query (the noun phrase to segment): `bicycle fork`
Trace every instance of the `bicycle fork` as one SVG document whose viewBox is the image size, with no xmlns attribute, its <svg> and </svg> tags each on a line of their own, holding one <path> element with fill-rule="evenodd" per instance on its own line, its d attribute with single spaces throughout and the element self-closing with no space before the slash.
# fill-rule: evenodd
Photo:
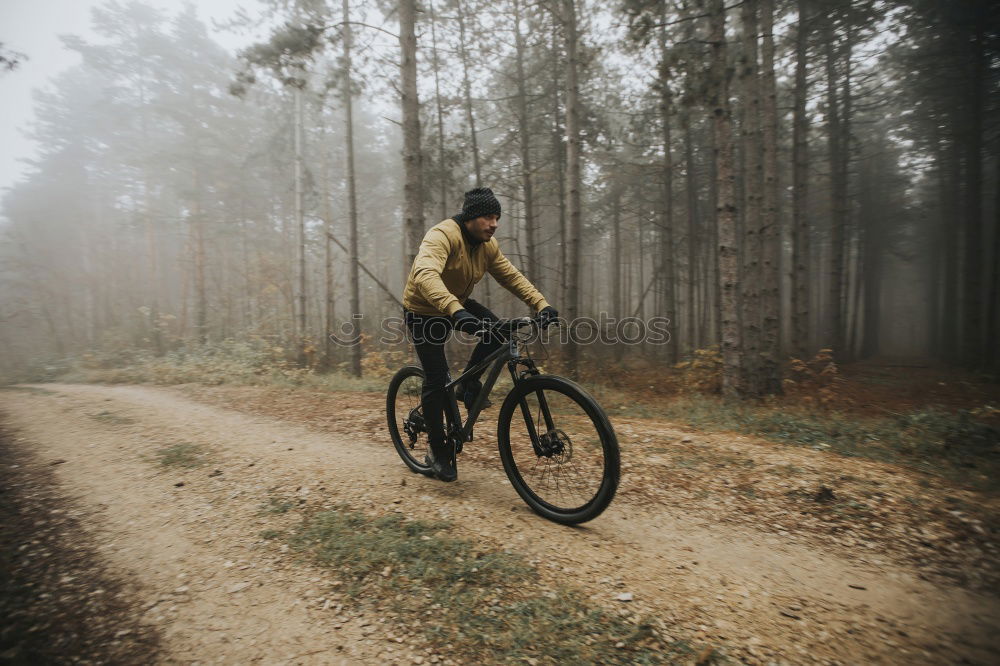
<svg viewBox="0 0 1000 666">
<path fill-rule="evenodd" d="M 538 457 L 548 456 L 552 454 L 552 449 L 542 440 L 547 440 L 549 434 L 554 431 L 555 427 L 549 407 L 543 391 L 539 389 L 535 391 L 538 402 L 545 424 L 546 430 L 545 434 L 540 436 L 537 431 L 527 400 L 523 398 L 519 401 L 519 406 L 525 421 L 533 449 Z M 538 375 L 539 371 L 531 364 L 525 363 L 526 369 L 520 373 L 516 372 L 517 361 L 508 366 L 515 385 L 527 377 Z"/>
</svg>

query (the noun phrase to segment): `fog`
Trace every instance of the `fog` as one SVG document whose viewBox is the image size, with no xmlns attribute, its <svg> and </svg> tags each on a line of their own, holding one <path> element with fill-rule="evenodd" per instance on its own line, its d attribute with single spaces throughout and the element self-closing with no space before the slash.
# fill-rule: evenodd
<svg viewBox="0 0 1000 666">
<path fill-rule="evenodd" d="M 869 358 L 932 358 L 996 373 L 1000 362 L 994 341 L 1000 325 L 997 9 L 983 2 L 776 3 L 752 2 L 721 12 L 717 2 L 503 2 L 348 3 L 348 36 L 341 2 L 235 2 L 63 2 L 6 2 L 0 9 L 4 59 L 0 226 L 0 372 L 11 379 L 55 376 L 85 359 L 110 366 L 226 344 L 283 349 L 289 364 L 318 371 L 361 371 L 361 358 L 383 351 L 375 336 L 384 317 L 399 316 L 403 282 L 424 231 L 459 210 L 465 189 L 491 186 L 504 206 L 497 239 L 505 254 L 568 318 L 669 319 L 670 344 L 564 345 L 567 363 L 607 357 L 666 368 L 702 349 L 719 347 L 729 392 L 754 395 L 781 391 L 782 364 L 831 348 L 838 362 Z M 483 282 L 475 298 L 508 317 L 524 313 L 514 296 Z M 365 344 L 344 347 L 329 336 L 361 313 Z"/>
</svg>

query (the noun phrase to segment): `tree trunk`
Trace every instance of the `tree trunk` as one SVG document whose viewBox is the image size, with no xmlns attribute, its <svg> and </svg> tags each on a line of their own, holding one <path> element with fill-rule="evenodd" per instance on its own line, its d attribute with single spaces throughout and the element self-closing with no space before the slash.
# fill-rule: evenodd
<svg viewBox="0 0 1000 666">
<path fill-rule="evenodd" d="M 245 184 L 241 177 L 240 188 L 240 226 L 241 270 L 243 292 L 242 296 L 243 308 L 242 328 L 246 331 L 254 326 L 254 319 L 252 305 L 252 270 L 249 258 L 249 239 L 247 229 L 248 216 L 246 210 L 246 193 Z"/>
<path fill-rule="evenodd" d="M 621 227 L 621 185 L 617 182 L 613 186 L 612 213 L 612 228 L 613 254 L 610 268 L 611 272 L 611 286 L 612 314 L 616 322 L 620 321 L 624 315 L 625 294 L 623 292 L 622 276 L 623 264 L 623 253 Z M 620 360 L 625 346 L 619 343 L 615 347 L 615 358 Z"/>
<path fill-rule="evenodd" d="M 760 395 L 759 359 L 761 335 L 760 271 L 761 243 L 761 223 L 760 194 L 763 187 L 760 130 L 760 95 L 758 75 L 757 3 L 744 2 L 741 10 L 743 37 L 740 74 L 740 85 L 742 96 L 741 125 L 743 167 L 743 228 L 742 271 L 739 277 L 742 293 L 741 394 Z"/>
<path fill-rule="evenodd" d="M 619 270 L 623 271 L 622 288 L 622 299 L 623 311 L 627 311 L 631 309 L 632 299 L 632 281 L 633 264 L 631 256 L 631 246 L 623 246 L 623 250 L 619 256 Z"/>
<path fill-rule="evenodd" d="M 436 107 L 438 162 L 440 219 L 444 220 L 449 217 L 448 200 L 448 183 L 450 179 L 450 170 L 447 165 L 445 156 L 443 110 L 442 98 L 440 90 L 439 59 L 436 35 L 436 24 L 433 0 L 429 4 L 429 15 L 431 26 L 434 82 L 435 86 L 435 99 Z"/>
<path fill-rule="evenodd" d="M 637 303 L 634 312 L 641 318 L 645 317 L 644 303 L 647 290 L 643 288 L 645 281 L 645 268 L 644 261 L 642 223 L 636 223 L 636 253 L 638 257 L 638 272 L 636 284 L 639 295 Z"/>
<path fill-rule="evenodd" d="M 995 183 L 994 221 L 991 271 L 991 278 L 989 284 L 989 294 L 986 339 L 991 344 L 987 344 L 988 362 L 988 368 L 994 373 L 1000 372 L 1000 345 L 996 344 L 1000 336 L 1000 159 L 995 164 L 997 179 Z"/>
<path fill-rule="evenodd" d="M 559 274 L 558 278 L 561 288 L 560 301 L 567 304 L 567 280 L 568 272 L 566 201 L 566 168 L 565 164 L 566 150 L 563 144 L 564 129 L 560 124 L 562 113 L 559 101 L 560 81 L 559 76 L 560 64 L 558 58 L 558 19 L 554 16 L 551 51 L 553 59 L 552 65 L 553 85 L 552 102 L 553 106 L 552 119 L 553 123 L 552 144 L 559 198 L 557 207 L 559 216 Z"/>
<path fill-rule="evenodd" d="M 351 316 L 361 315 L 359 271 L 360 258 L 356 187 L 356 178 L 353 124 L 352 55 L 352 33 L 349 21 L 349 9 L 348 0 L 343 0 L 342 7 L 344 25 L 343 42 L 344 91 L 346 160 L 349 233 L 349 263 L 348 268 Z M 362 376 L 362 348 L 360 340 L 351 347 L 351 373 L 358 377 Z M 355 319 L 359 327 L 360 334 L 360 320 Z"/>
<path fill-rule="evenodd" d="M 148 317 L 154 352 L 158 357 L 164 353 L 162 333 L 160 326 L 160 305 L 161 283 L 158 265 L 158 244 L 150 194 L 151 180 L 148 165 L 144 165 L 142 185 L 143 191 L 143 218 L 147 244 L 150 303 L 150 309 Z M 141 135 L 144 141 L 148 141 L 148 112 L 149 106 L 146 98 L 145 67 L 140 64 L 140 73 L 138 87 Z"/>
<path fill-rule="evenodd" d="M 840 142 L 839 181 L 842 195 L 838 198 L 843 231 L 842 234 L 843 244 L 840 251 L 842 255 L 841 266 L 842 283 L 841 302 L 841 336 L 843 351 L 841 356 L 842 360 L 853 360 L 853 346 L 849 336 L 850 330 L 849 313 L 851 286 L 850 264 L 851 260 L 849 252 L 852 236 L 861 236 L 855 231 L 856 224 L 849 198 L 850 186 L 850 168 L 853 147 L 851 126 L 853 111 L 852 77 L 853 71 L 853 46 L 855 38 L 853 8 L 852 1 L 848 2 L 845 11 L 845 34 L 843 52 L 843 66 L 844 72 L 841 79 L 840 120 L 841 138 Z"/>
<path fill-rule="evenodd" d="M 298 350 L 298 362 L 301 367 L 307 364 L 306 350 L 306 305 L 307 299 L 306 284 L 306 242 L 303 203 L 302 162 L 302 127 L 303 123 L 302 88 L 296 84 L 294 91 L 295 116 L 294 131 L 294 206 L 297 236 L 298 293 L 297 297 L 298 307 L 296 322 L 296 342 Z"/>
<path fill-rule="evenodd" d="M 154 352 L 156 356 L 161 356 L 164 352 L 162 331 L 160 325 L 160 294 L 161 290 L 158 263 L 158 246 L 155 225 L 153 221 L 151 200 L 149 192 L 151 179 L 148 173 L 148 169 L 144 169 L 143 190 L 143 214 L 149 260 L 148 265 L 150 288 L 150 311 L 148 317 Z"/>
<path fill-rule="evenodd" d="M 952 136 L 945 151 L 947 157 L 943 162 L 946 195 L 940 211 L 940 222 L 945 238 L 943 318 L 944 324 L 942 342 L 946 361 L 956 362 L 960 361 L 960 336 L 962 320 L 960 307 L 961 301 L 960 263 L 959 256 L 959 235 L 954 230 L 954 219 L 961 219 L 963 212 L 968 204 L 961 195 L 961 163 L 960 148 L 957 137 Z"/>
<path fill-rule="evenodd" d="M 798 15 L 796 39 L 796 54 L 793 123 L 793 247 L 793 339 L 790 346 L 794 354 L 801 359 L 808 358 L 810 350 L 810 235 L 808 211 L 809 191 L 809 149 L 808 144 L 809 120 L 806 105 L 808 95 L 807 76 L 808 43 L 810 27 L 808 13 L 810 0 L 798 0 Z"/>
<path fill-rule="evenodd" d="M 773 22 L 774 0 L 761 0 L 762 55 L 761 66 L 761 108 L 763 180 L 761 228 L 762 262 L 762 287 L 761 296 L 762 340 L 760 378 L 760 391 L 765 394 L 780 393 L 782 389 L 779 364 L 781 307 L 780 280 L 780 261 L 781 247 L 777 152 L 778 116 L 776 102 L 776 87 L 774 67 L 774 49 Z"/>
<path fill-rule="evenodd" d="M 982 234 L 983 221 L 982 190 L 983 86 L 986 62 L 983 24 L 978 23 L 972 44 L 968 127 L 964 139 L 964 156 L 966 168 L 966 199 L 964 270 L 964 331 L 962 343 L 962 360 L 965 365 L 972 368 L 980 366 L 983 360 L 983 346 Z"/>
<path fill-rule="evenodd" d="M 521 177 L 524 203 L 523 212 L 526 236 L 527 277 L 541 288 L 537 251 L 538 232 L 534 214 L 534 205 L 527 94 L 524 67 L 524 38 L 521 32 L 521 13 L 520 0 L 514 0 L 513 5 L 515 16 L 514 30 L 515 34 L 515 51 L 518 93 L 518 105 L 519 143 L 521 163 Z"/>
<path fill-rule="evenodd" d="M 472 107 L 472 98 L 467 49 L 464 7 L 463 0 L 458 0 L 456 5 L 459 30 L 459 52 L 463 73 L 462 78 L 464 105 L 469 130 L 475 180 L 474 187 L 482 187 L 481 167 L 475 118 Z"/>
<path fill-rule="evenodd" d="M 415 258 L 424 233 L 422 169 L 420 130 L 420 108 L 417 87 L 417 42 L 415 33 L 416 13 L 416 0 L 401 0 L 399 5 L 401 61 L 401 102 L 403 121 L 404 205 L 404 227 L 406 239 L 407 266 L 411 266 Z"/>
<path fill-rule="evenodd" d="M 333 334 L 335 322 L 335 302 L 333 244 L 331 239 L 333 234 L 333 214 L 331 200 L 332 169 L 328 150 L 323 152 L 323 164 L 322 196 L 324 225 L 326 233 L 324 235 L 324 305 L 323 364 L 325 368 L 333 368 L 334 346 Z"/>
<path fill-rule="evenodd" d="M 740 372 L 740 331 L 737 307 L 738 264 L 736 226 L 737 207 L 735 203 L 731 114 L 728 96 L 727 69 L 727 51 L 725 33 L 725 12 L 723 0 L 709 0 L 710 26 L 709 42 L 712 50 L 710 96 L 710 104 L 713 127 L 717 190 L 716 223 L 718 238 L 718 256 L 720 297 L 719 308 L 723 364 L 722 392 L 725 397 L 735 397 L 739 394 Z"/>
<path fill-rule="evenodd" d="M 943 339 L 944 323 L 942 315 L 943 303 L 944 263 L 947 233 L 940 215 L 927 217 L 924 238 L 924 254 L 927 258 L 929 279 L 925 281 L 930 330 L 929 354 L 935 358 L 943 358 Z M 947 180 L 944 176 L 944 167 L 946 159 L 939 123 L 933 122 L 931 128 L 935 167 L 935 179 L 937 187 L 937 210 L 942 211 L 947 198 Z"/>
<path fill-rule="evenodd" d="M 844 255 L 846 184 L 843 180 L 844 173 L 842 169 L 844 146 L 841 123 L 836 66 L 836 38 L 834 28 L 835 16 L 832 10 L 825 23 L 825 53 L 828 144 L 831 186 L 830 191 L 831 231 L 828 293 L 829 297 L 827 306 L 829 326 L 826 337 L 827 344 L 838 357 L 846 356 L 844 345 Z"/>
<path fill-rule="evenodd" d="M 566 278 L 566 310 L 569 321 L 573 323 L 580 315 L 580 271 L 582 248 L 582 212 L 581 197 L 582 177 L 578 71 L 579 67 L 577 23 L 575 0 L 564 0 L 567 60 L 566 65 L 566 167 L 567 195 L 566 204 L 568 224 L 567 233 L 568 274 Z M 570 343 L 568 347 L 569 371 L 572 377 L 578 375 L 578 346 Z"/>
<path fill-rule="evenodd" d="M 675 296 L 676 268 L 674 257 L 673 214 L 673 163 L 671 151 L 671 114 L 673 105 L 672 92 L 670 88 L 671 68 L 668 59 L 666 32 L 666 0 L 660 0 L 661 27 L 659 31 L 661 100 L 660 106 L 661 126 L 663 138 L 663 184 L 664 190 L 662 228 L 660 232 L 660 262 L 659 266 L 661 291 L 661 316 L 669 317 L 669 325 L 674 325 L 677 311 Z M 675 340 L 666 346 L 667 361 L 673 365 L 678 359 L 678 346 Z"/>
<path fill-rule="evenodd" d="M 699 208 L 693 141 L 690 119 L 691 113 L 689 109 L 685 109 L 681 114 L 684 137 L 685 165 L 685 181 L 688 213 L 687 236 L 687 258 L 688 262 L 687 273 L 687 298 L 688 304 L 685 347 L 689 352 L 699 347 L 696 325 L 698 320 L 697 296 L 698 274 L 699 268 L 698 264 Z"/>
<path fill-rule="evenodd" d="M 698 328 L 700 295 L 699 285 L 704 286 L 699 277 L 699 239 L 701 235 L 701 221 L 696 162 L 694 152 L 694 138 L 691 125 L 692 105 L 689 100 L 683 107 L 681 118 L 684 146 L 685 174 L 685 187 L 687 214 L 687 324 L 685 328 L 684 345 L 685 349 L 690 352 L 700 347 L 699 332 L 705 330 Z M 695 65 L 689 57 L 686 68 L 684 97 L 692 96 L 692 82 L 695 76 Z M 687 20 L 682 35 L 685 42 L 691 48 L 694 42 L 695 20 Z"/>
<path fill-rule="evenodd" d="M 878 157 L 872 157 L 864 164 L 862 176 L 859 183 L 860 220 L 864 236 L 860 270 L 863 275 L 863 298 L 860 353 L 862 358 L 875 357 L 879 352 L 879 344 L 881 316 L 881 298 L 883 239 L 882 223 L 884 208 L 880 205 L 878 181 L 880 172 Z"/>
<path fill-rule="evenodd" d="M 201 187 L 200 174 L 196 166 L 193 174 L 194 186 L 193 192 L 194 202 L 192 213 L 193 240 L 192 247 L 194 258 L 195 322 L 196 338 L 199 344 L 204 344 L 208 341 L 207 300 L 205 274 L 206 264 L 204 235 L 205 237 L 204 218 L 201 203 Z"/>
<path fill-rule="evenodd" d="M 704 231 L 708 240 L 703 245 L 704 252 L 702 257 L 703 279 L 702 337 L 706 345 L 721 345 L 721 319 L 722 287 L 719 277 L 719 233 L 717 212 L 719 204 L 718 171 L 716 153 L 715 127 L 710 117 L 709 150 L 713 157 L 708 163 L 708 178 L 710 207 L 713 212 L 711 219 L 705 221 Z M 738 238 L 734 243 L 734 248 L 738 248 Z M 727 119 L 731 128 L 731 114 Z"/>
</svg>

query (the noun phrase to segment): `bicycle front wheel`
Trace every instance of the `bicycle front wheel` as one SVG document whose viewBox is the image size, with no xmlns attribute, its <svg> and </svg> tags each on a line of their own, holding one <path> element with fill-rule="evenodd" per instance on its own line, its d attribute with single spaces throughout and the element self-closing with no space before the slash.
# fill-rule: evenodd
<svg viewBox="0 0 1000 666">
<path fill-rule="evenodd" d="M 498 447 L 505 471 L 516 491 L 533 510 L 547 519 L 564 524 L 577 524 L 591 520 L 601 514 L 611 502 L 617 490 L 620 476 L 620 454 L 617 439 L 608 418 L 593 397 L 576 384 L 561 377 L 537 375 L 520 381 L 506 398 L 498 417 Z"/>
</svg>

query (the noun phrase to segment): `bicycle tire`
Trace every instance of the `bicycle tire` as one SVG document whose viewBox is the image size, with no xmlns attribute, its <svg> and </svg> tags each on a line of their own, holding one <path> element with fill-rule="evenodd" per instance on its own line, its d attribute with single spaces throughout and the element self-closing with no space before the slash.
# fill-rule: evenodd
<svg viewBox="0 0 1000 666">
<path fill-rule="evenodd" d="M 607 508 L 615 496 L 620 480 L 620 451 L 616 435 L 604 411 L 592 396 L 577 384 L 565 378 L 549 375 L 535 375 L 519 382 L 505 399 L 498 416 L 497 436 L 499 452 L 506 474 L 520 497 L 538 514 L 557 523 L 577 524 L 593 520 Z M 533 417 L 530 402 L 535 399 L 541 412 L 541 396 L 545 396 L 545 403 L 551 405 L 558 395 L 561 403 L 569 399 L 586 417 L 590 424 L 583 424 L 582 416 L 577 416 L 578 444 L 554 423 L 555 415 L 551 416 L 554 428 L 544 426 L 549 435 L 559 433 L 555 439 L 564 447 L 558 455 L 539 455 L 530 437 L 512 428 L 519 413 L 529 434 L 534 424 L 528 424 L 528 416 Z M 555 479 L 555 490 L 560 493 L 558 477 L 576 454 L 577 458 L 586 457 L 586 451 L 574 452 L 574 447 L 588 446 L 596 452 L 596 445 L 583 440 L 590 436 L 589 427 L 600 441 L 601 467 L 599 481 L 584 479 L 594 491 L 585 489 L 580 496 L 586 498 L 576 506 L 562 506 L 554 501 L 553 492 L 543 492 L 539 487 L 548 474 L 550 479 Z M 596 477 L 596 461 L 584 473 Z M 535 473 L 538 465 L 545 458 L 545 467 L 540 474 Z M 533 467 L 527 468 L 533 455 L 536 459 Z M 527 416 L 521 405 L 529 408 Z M 574 479 L 565 475 L 566 482 Z"/>
<path fill-rule="evenodd" d="M 425 431 L 421 444 L 410 442 L 410 436 L 406 435 L 408 441 L 404 442 L 403 435 L 400 431 L 401 426 L 409 415 L 397 415 L 397 399 L 400 388 L 407 379 L 418 377 L 422 384 L 424 377 L 424 371 L 416 366 L 406 366 L 399 370 L 393 377 L 389 385 L 386 398 L 386 412 L 389 432 L 395 448 L 399 456 L 411 471 L 426 475 L 430 474 L 430 466 L 425 464 L 424 459 L 427 449 L 427 439 Z M 419 408 L 419 393 L 417 393 L 416 408 Z M 422 439 L 418 436 L 417 443 Z"/>
</svg>

